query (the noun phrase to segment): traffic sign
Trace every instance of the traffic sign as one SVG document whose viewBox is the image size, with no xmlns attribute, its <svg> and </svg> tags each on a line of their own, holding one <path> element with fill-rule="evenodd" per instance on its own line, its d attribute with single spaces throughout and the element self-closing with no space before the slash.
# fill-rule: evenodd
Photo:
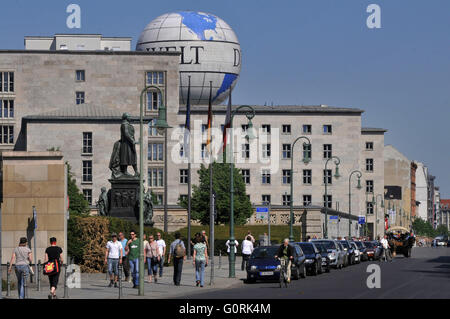
<svg viewBox="0 0 450 319">
<path fill-rule="evenodd" d="M 359 216 L 358 219 L 358 224 L 361 224 L 359 225 L 364 224 L 365 224 L 365 217 L 363 216 Z"/>
<path fill-rule="evenodd" d="M 264 220 L 268 219 L 269 213 L 269 207 L 265 206 L 258 206 L 260 207 L 256 207 L 256 218 L 259 220 Z"/>
<path fill-rule="evenodd" d="M 334 224 L 336 224 L 338 221 L 338 216 L 336 215 L 330 215 L 330 222 Z"/>
</svg>

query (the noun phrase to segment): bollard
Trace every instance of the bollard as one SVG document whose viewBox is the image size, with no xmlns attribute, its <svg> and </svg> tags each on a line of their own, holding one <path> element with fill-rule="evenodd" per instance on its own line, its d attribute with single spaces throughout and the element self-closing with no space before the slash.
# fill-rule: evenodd
<svg viewBox="0 0 450 319">
<path fill-rule="evenodd" d="M 27 273 L 25 272 L 21 274 L 23 275 L 23 283 L 24 295 L 24 299 L 28 299 L 28 292 L 27 277 Z M 20 299 L 20 296 L 19 297 Z"/>
<path fill-rule="evenodd" d="M 63 264 L 64 270 L 64 294 L 63 298 L 67 299 L 69 297 L 68 295 L 67 278 L 67 264 Z"/>
<path fill-rule="evenodd" d="M 10 266 L 10 264 L 8 261 L 7 266 L 7 292 L 6 296 L 11 296 L 11 287 L 10 274 L 9 270 Z"/>
<path fill-rule="evenodd" d="M 40 273 L 41 269 L 41 260 L 38 261 L 38 266 L 36 270 L 37 282 L 37 291 L 41 291 L 41 277 Z"/>
<path fill-rule="evenodd" d="M 222 259 L 221 250 L 219 250 L 219 264 L 218 268 L 221 269 L 222 262 L 221 259 Z"/>
<path fill-rule="evenodd" d="M 119 284 L 119 299 L 123 298 L 122 297 L 122 268 L 123 268 L 122 264 L 119 264 L 119 272 L 118 276 Z"/>
</svg>

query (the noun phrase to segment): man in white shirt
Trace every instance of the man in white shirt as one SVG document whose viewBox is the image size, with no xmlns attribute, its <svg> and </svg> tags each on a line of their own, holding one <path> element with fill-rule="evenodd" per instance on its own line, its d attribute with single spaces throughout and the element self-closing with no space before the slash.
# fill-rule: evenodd
<svg viewBox="0 0 450 319">
<path fill-rule="evenodd" d="M 114 282 L 114 287 L 117 287 L 118 275 L 119 275 L 118 268 L 119 262 L 121 265 L 123 256 L 122 251 L 122 245 L 117 239 L 117 234 L 113 233 L 112 236 L 112 241 L 108 241 L 106 247 L 105 262 L 108 266 L 108 272 L 110 276 L 110 283 L 108 287 L 112 287 Z"/>
<path fill-rule="evenodd" d="M 226 244 L 225 244 L 227 248 L 228 258 L 230 258 L 230 242 L 231 241 L 227 240 Z M 234 248 L 235 256 L 237 253 L 238 241 L 236 239 L 234 240 L 235 244 Z"/>
<path fill-rule="evenodd" d="M 252 253 L 254 248 L 253 245 L 250 234 L 248 235 L 244 241 L 242 243 L 242 261 L 241 270 L 243 271 L 246 269 L 247 263 Z"/>
<path fill-rule="evenodd" d="M 383 256 L 384 256 L 386 261 L 392 261 L 392 259 L 390 257 L 389 248 L 390 248 L 389 244 L 387 240 L 387 237 L 386 234 L 380 242 L 382 244 L 383 248 Z"/>
<path fill-rule="evenodd" d="M 160 255 L 159 264 L 158 262 L 159 270 L 159 277 L 161 278 L 163 274 L 164 260 L 164 259 L 166 252 L 166 244 L 164 240 L 162 239 L 161 234 L 159 231 L 156 236 L 157 238 L 156 242 L 158 246 Z"/>
</svg>

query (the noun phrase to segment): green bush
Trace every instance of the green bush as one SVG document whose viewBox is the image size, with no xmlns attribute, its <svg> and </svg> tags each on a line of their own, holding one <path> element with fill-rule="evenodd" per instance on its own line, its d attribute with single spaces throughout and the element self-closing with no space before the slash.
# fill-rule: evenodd
<svg viewBox="0 0 450 319">
<path fill-rule="evenodd" d="M 7 281 L 4 279 L 2 279 L 2 291 L 7 291 Z M 13 281 L 10 282 L 11 287 L 10 288 L 11 290 L 15 290 L 16 288 L 16 283 Z"/>
</svg>

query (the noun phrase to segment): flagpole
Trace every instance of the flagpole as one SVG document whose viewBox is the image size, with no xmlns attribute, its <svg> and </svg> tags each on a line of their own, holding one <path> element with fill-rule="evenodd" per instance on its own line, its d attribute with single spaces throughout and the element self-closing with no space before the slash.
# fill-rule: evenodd
<svg viewBox="0 0 450 319">
<path fill-rule="evenodd" d="M 188 239 L 187 259 L 190 260 L 191 258 L 191 171 L 190 148 L 190 130 L 191 126 L 190 109 L 190 84 L 191 76 L 189 76 L 188 79 L 188 92 L 187 103 L 188 107 L 186 111 L 187 113 L 187 119 L 186 124 L 188 131 L 189 136 L 189 140 L 188 149 L 186 150 L 185 151 L 188 156 L 188 236 L 187 241 Z"/>
<path fill-rule="evenodd" d="M 208 113 L 208 133 L 207 142 L 209 153 L 210 158 L 209 171 L 210 182 L 209 189 L 210 195 L 209 193 L 210 205 L 210 234 L 209 245 L 210 249 L 209 253 L 211 264 L 210 285 L 214 285 L 214 223 L 215 225 L 214 218 L 214 210 L 213 187 L 213 165 L 212 142 L 211 130 L 212 128 L 212 81 L 210 81 L 210 91 Z"/>
</svg>

